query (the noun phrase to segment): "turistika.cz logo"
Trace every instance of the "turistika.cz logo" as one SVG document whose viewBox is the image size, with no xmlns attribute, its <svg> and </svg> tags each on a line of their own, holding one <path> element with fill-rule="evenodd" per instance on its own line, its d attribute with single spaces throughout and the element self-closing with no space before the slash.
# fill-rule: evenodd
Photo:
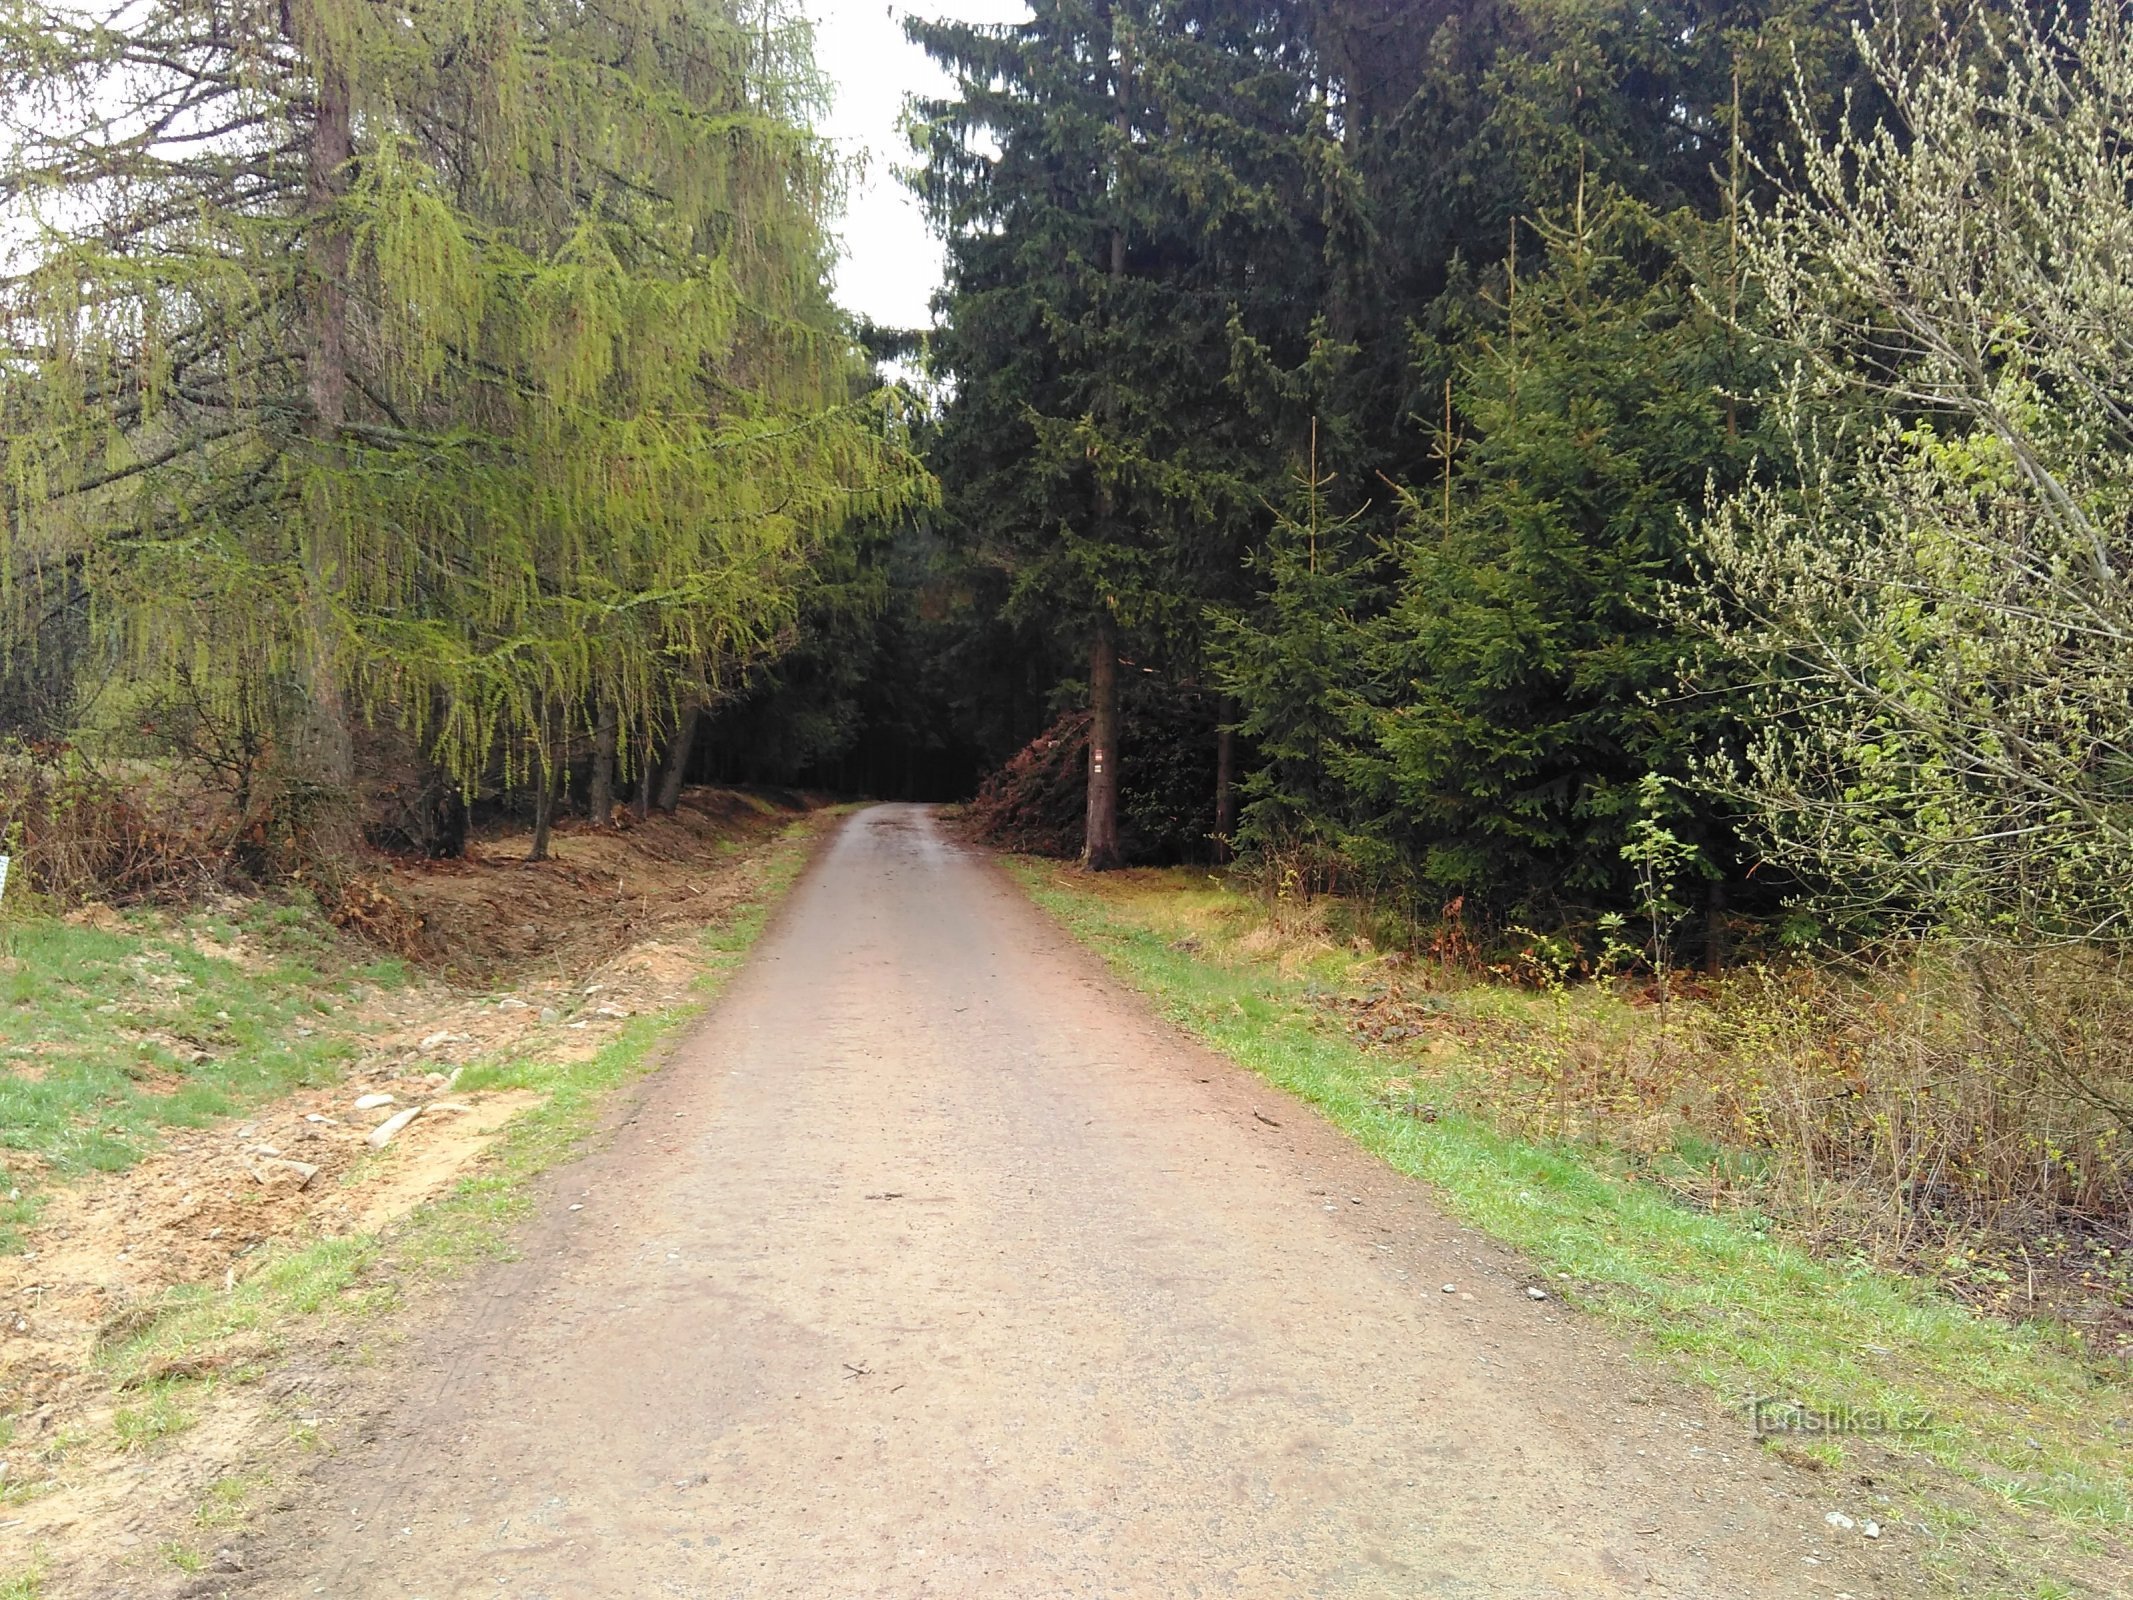
<svg viewBox="0 0 2133 1600">
<path fill-rule="evenodd" d="M 1829 1411 L 1817 1411 L 1796 1400 L 1768 1396 L 1756 1398 L 1749 1404 L 1754 1433 L 1759 1438 L 1789 1435 L 1859 1435 L 1916 1434 L 1931 1431 L 1932 1413 L 1839 1407 Z"/>
</svg>

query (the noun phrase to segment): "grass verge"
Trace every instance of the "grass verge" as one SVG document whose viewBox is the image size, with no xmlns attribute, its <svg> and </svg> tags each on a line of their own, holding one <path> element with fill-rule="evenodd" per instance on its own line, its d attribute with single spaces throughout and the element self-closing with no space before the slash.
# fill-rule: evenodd
<svg viewBox="0 0 2133 1600">
<path fill-rule="evenodd" d="M 1604 1146 L 1517 1139 L 1493 1127 L 1455 1061 L 1389 1095 L 1387 1059 L 1347 1034 L 1320 1001 L 1326 987 L 1357 979 L 1358 956 L 1323 944 L 1304 961 L 1285 959 L 1259 917 L 1232 916 L 1218 935 L 1186 902 L 1208 892 L 1204 875 L 1136 874 L 1116 883 L 1090 879 L 1049 862 L 1011 863 L 1035 900 L 1192 1034 L 1312 1106 L 1395 1169 L 1430 1183 L 1448 1212 L 1520 1251 L 1557 1281 L 1563 1298 L 1607 1319 L 1737 1406 L 1772 1396 L 1822 1418 L 1908 1419 L 1920 1430 L 1855 1440 L 1821 1435 L 1802 1463 L 1837 1468 L 1866 1447 L 1924 1458 L 2024 1511 L 2043 1514 L 2074 1549 L 2097 1555 L 2133 1526 L 2133 1404 L 2121 1366 L 2097 1360 L 2062 1329 L 1989 1320 L 1915 1280 L 1861 1263 L 1816 1258 L 1754 1216 L 1698 1210 L 1625 1170 Z M 1420 1090 L 1432 1100 L 1429 1120 L 1412 1113 Z"/>
<path fill-rule="evenodd" d="M 146 911 L 124 915 L 99 907 L 94 918 L 32 915 L 0 919 L 0 1250 L 18 1249 L 46 1188 L 84 1173 L 123 1170 L 151 1150 L 163 1128 L 202 1126 L 295 1088 L 332 1082 L 360 1046 L 338 1019 L 366 986 L 397 987 L 409 979 L 399 961 L 353 962 L 320 932 L 315 908 L 295 899 L 254 904 L 239 915 L 202 911 L 182 918 Z"/>
</svg>

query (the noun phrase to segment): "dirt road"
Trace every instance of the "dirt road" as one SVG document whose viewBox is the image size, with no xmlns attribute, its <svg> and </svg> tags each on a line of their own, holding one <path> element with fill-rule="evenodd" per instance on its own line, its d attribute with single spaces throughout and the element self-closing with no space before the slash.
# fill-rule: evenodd
<svg viewBox="0 0 2133 1600">
<path fill-rule="evenodd" d="M 215 1581 L 241 1595 L 599 1597 L 1508 1596 L 1674 1593 L 1722 1599 L 1924 1593 L 1894 1532 L 1875 1545 L 1823 1523 L 1862 1489 L 1760 1460 L 1736 1419 L 1673 1388 L 1554 1302 L 1530 1299 L 1514 1266 L 1294 1104 L 1179 1038 L 1034 911 L 993 867 L 945 838 L 923 808 L 881 806 L 855 816 L 800 887 L 745 972 L 599 1152 L 556 1175 L 519 1261 L 477 1274 L 444 1324 L 397 1359 L 394 1403 L 242 1552 L 248 1571 Z"/>
</svg>

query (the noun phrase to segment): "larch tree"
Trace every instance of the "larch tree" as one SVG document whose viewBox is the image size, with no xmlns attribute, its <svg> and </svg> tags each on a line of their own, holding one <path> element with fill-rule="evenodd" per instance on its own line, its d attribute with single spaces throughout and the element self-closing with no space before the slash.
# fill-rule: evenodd
<svg viewBox="0 0 2133 1600">
<path fill-rule="evenodd" d="M 592 8 L 537 0 L 443 0 L 382 9 L 359 0 L 150 0 L 106 13 L 20 0 L 0 12 L 0 109 L 10 145 L 0 169 L 0 415 L 6 431 L 4 579 L 15 612 L 60 581 L 84 584 L 97 622 L 143 675 L 184 673 L 228 715 L 271 728 L 297 748 L 291 766 L 330 805 L 346 799 L 357 722 L 397 721 L 464 787 L 494 768 L 549 789 L 570 729 L 610 720 L 625 730 L 624 760 L 643 766 L 655 737 L 788 639 L 809 554 L 848 520 L 923 493 L 890 399 L 866 385 L 864 361 L 824 290 L 839 168 L 809 124 L 821 98 L 805 22 L 776 1 L 648 0 Z"/>
</svg>

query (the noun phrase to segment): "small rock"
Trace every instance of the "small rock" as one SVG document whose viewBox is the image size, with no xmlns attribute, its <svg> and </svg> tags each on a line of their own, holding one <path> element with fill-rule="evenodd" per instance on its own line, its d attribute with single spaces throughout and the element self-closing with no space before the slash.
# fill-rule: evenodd
<svg viewBox="0 0 2133 1600">
<path fill-rule="evenodd" d="M 600 1005 L 596 1008 L 595 1015 L 607 1018 L 619 1019 L 626 1018 L 631 1015 L 629 1009 L 609 1003 Z"/>
<path fill-rule="evenodd" d="M 217 1550 L 214 1560 L 214 1569 L 221 1572 L 238 1573 L 246 1570 L 245 1563 L 230 1549 L 226 1547 Z"/>
<path fill-rule="evenodd" d="M 465 1103 L 444 1101 L 431 1102 L 425 1109 L 432 1114 L 469 1114 L 474 1109 Z"/>
<path fill-rule="evenodd" d="M 445 1030 L 427 1036 L 420 1042 L 418 1049 L 425 1053 L 450 1043 L 465 1042 L 465 1035 Z"/>
<path fill-rule="evenodd" d="M 444 1087 L 448 1090 L 455 1086 L 465 1069 L 461 1067 L 455 1067 L 445 1076 Z"/>
<path fill-rule="evenodd" d="M 433 1072 L 425 1076 L 425 1082 L 432 1087 L 442 1087 L 449 1081 L 447 1074 L 440 1072 Z"/>
<path fill-rule="evenodd" d="M 366 1136 L 366 1143 L 373 1148 L 382 1149 L 406 1126 L 421 1114 L 422 1107 L 413 1106 L 399 1112 L 382 1123 Z"/>
<path fill-rule="evenodd" d="M 244 1162 L 246 1171 L 260 1184 L 270 1186 L 290 1184 L 299 1189 L 306 1188 L 320 1169 L 314 1164 L 293 1159 L 273 1158 L 257 1162 Z"/>
<path fill-rule="evenodd" d="M 543 1007 L 538 1014 L 538 1020 L 545 1023 L 557 1022 L 560 1018 L 560 1012 L 552 1007 Z"/>
<path fill-rule="evenodd" d="M 1536 1286 L 1530 1286 L 1525 1290 L 1528 1298 L 1537 1301 L 1544 1301 L 1548 1298 L 1547 1291 Z"/>
<path fill-rule="evenodd" d="M 0 1485 L 6 1482 L 10 1469 L 10 1465 L 8 1461 L 4 1459 L 0 1459 Z"/>
<path fill-rule="evenodd" d="M 1825 1520 L 1828 1525 L 1839 1530 L 1849 1530 L 1856 1526 L 1853 1519 L 1841 1512 L 1833 1511 L 1826 1515 Z"/>
<path fill-rule="evenodd" d="M 1452 1283 L 1445 1283 L 1442 1287 L 1442 1292 L 1448 1294 L 1457 1293 L 1456 1284 Z"/>
<path fill-rule="evenodd" d="M 270 1157 L 279 1157 L 282 1153 L 279 1148 L 271 1144 L 263 1143 L 250 1147 L 249 1153 L 256 1155 Z"/>
<path fill-rule="evenodd" d="M 393 1104 L 396 1098 L 389 1093 L 375 1092 L 359 1096 L 354 1103 L 354 1110 L 368 1110 Z"/>
<path fill-rule="evenodd" d="M 318 1113 L 308 1113 L 305 1117 L 306 1122 L 312 1124 L 339 1124 L 340 1119 L 331 1116 Z"/>
<path fill-rule="evenodd" d="M 497 1002 L 497 1010 L 502 1011 L 521 1011 L 530 1009 L 529 1002 L 514 996 L 507 996 Z"/>
<path fill-rule="evenodd" d="M 1865 1537 L 1871 1539 L 1879 1539 L 1882 1531 L 1878 1522 L 1868 1520 L 1861 1530 Z"/>
</svg>

